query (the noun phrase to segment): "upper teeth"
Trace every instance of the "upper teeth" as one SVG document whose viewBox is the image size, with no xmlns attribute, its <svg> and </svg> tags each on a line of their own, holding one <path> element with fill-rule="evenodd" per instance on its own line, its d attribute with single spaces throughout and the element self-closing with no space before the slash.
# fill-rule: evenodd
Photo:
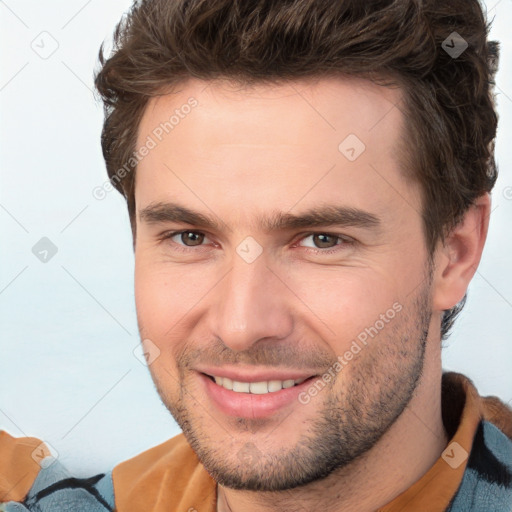
<svg viewBox="0 0 512 512">
<path fill-rule="evenodd" d="M 245 382 L 237 381 L 224 377 L 214 376 L 215 382 L 226 389 L 237 392 L 257 394 L 264 394 L 278 391 L 284 388 L 288 388 L 301 383 L 306 380 L 306 378 L 294 380 L 292 379 L 282 381 L 280 380 L 275 380 L 256 382 Z"/>
</svg>

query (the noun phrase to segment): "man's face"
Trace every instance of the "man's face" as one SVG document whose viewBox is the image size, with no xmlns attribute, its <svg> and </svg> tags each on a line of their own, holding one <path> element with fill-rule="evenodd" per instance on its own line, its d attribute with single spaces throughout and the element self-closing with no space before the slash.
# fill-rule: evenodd
<svg viewBox="0 0 512 512">
<path fill-rule="evenodd" d="M 251 89 L 229 87 L 227 83 L 190 80 L 176 92 L 150 101 L 140 125 L 137 148 L 149 147 L 136 173 L 136 305 L 140 332 L 150 353 L 150 370 L 158 392 L 208 471 L 221 484 L 238 489 L 283 490 L 322 478 L 371 448 L 399 416 L 411 398 L 423 367 L 425 343 L 431 337 L 431 289 L 420 212 L 419 189 L 403 179 L 395 153 L 403 124 L 399 92 L 361 80 L 329 79 L 275 86 L 259 85 Z M 339 215 L 335 218 L 292 222 L 314 211 Z M 206 224 L 187 217 L 172 205 L 196 212 L 213 222 Z"/>
</svg>

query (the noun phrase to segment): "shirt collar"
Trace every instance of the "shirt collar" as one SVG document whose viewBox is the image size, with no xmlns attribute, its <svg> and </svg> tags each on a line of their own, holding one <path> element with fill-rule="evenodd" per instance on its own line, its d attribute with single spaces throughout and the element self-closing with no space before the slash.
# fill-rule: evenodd
<svg viewBox="0 0 512 512">
<path fill-rule="evenodd" d="M 468 378 L 461 374 L 453 372 L 445 372 L 442 378 L 442 415 L 444 425 L 450 439 L 447 446 L 441 455 L 431 468 L 414 484 L 386 505 L 380 508 L 377 512 L 396 512 L 408 510 L 429 510 L 429 512 L 445 512 L 461 484 L 478 425 L 483 416 L 482 400 L 473 384 Z"/>
</svg>

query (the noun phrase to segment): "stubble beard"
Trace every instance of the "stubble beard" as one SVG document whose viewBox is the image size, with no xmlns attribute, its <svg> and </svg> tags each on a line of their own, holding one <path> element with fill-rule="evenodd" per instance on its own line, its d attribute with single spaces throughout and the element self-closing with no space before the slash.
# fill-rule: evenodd
<svg viewBox="0 0 512 512">
<path fill-rule="evenodd" d="M 171 398 L 152 374 L 158 392 L 163 402 L 181 428 L 187 440 L 210 475 L 220 484 L 228 488 L 251 491 L 282 491 L 292 489 L 325 478 L 337 470 L 345 467 L 373 447 L 400 416 L 411 399 L 422 374 L 431 315 L 430 278 L 414 299 L 366 346 L 337 375 L 331 386 L 325 388 L 309 403 L 317 405 L 317 418 L 308 421 L 307 429 L 302 420 L 299 424 L 303 431 L 295 444 L 268 451 L 263 447 L 266 435 L 260 435 L 259 428 L 265 421 L 240 418 L 236 421 L 229 421 L 229 427 L 225 429 L 216 424 L 199 402 L 206 400 L 185 384 L 185 372 L 180 369 L 180 386 L 179 397 Z M 277 426 L 271 435 L 277 435 L 286 440 Z M 211 437 L 212 425 L 221 437 Z M 295 407 L 307 407 L 298 403 Z M 248 431 L 252 433 L 248 443 Z M 240 457 L 244 453 L 250 457 Z"/>
</svg>

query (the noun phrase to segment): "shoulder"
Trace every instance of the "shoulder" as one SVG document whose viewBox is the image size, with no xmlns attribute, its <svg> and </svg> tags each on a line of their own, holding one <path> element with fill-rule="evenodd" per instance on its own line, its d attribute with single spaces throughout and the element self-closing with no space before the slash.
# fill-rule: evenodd
<svg viewBox="0 0 512 512">
<path fill-rule="evenodd" d="M 493 423 L 483 420 L 479 425 L 475 435 L 472 448 L 460 487 L 451 504 L 450 512 L 464 512 L 485 510 L 491 512 L 509 512 L 512 501 L 512 440 Z"/>
<path fill-rule="evenodd" d="M 510 512 L 512 501 L 512 409 L 496 396 L 480 396 L 473 382 L 466 376 L 452 372 L 443 373 L 443 420 L 448 431 L 465 418 L 475 414 L 478 418 L 470 452 L 467 458 L 467 464 L 459 487 L 448 509 L 451 512 L 478 512 L 484 510 L 488 512 Z"/>
<path fill-rule="evenodd" d="M 114 507 L 114 498 L 111 472 L 103 473 L 86 478 L 74 478 L 59 461 L 53 457 L 45 444 L 39 439 L 31 437 L 15 438 L 4 431 L 0 431 L 0 512 L 27 512 L 31 511 L 46 512 L 64 510 L 70 510 L 88 512 L 103 512 L 112 511 Z"/>
<path fill-rule="evenodd" d="M 153 501 L 158 500 L 170 503 L 179 497 L 199 505 L 204 504 L 203 510 L 210 510 L 215 494 L 215 482 L 202 465 L 182 433 L 115 466 L 112 471 L 85 478 L 76 478 L 56 459 L 52 457 L 45 443 L 34 437 L 15 438 L 4 431 L 0 431 L 0 512 L 51 512 L 69 510 L 80 512 L 109 512 L 115 510 L 151 509 Z"/>
<path fill-rule="evenodd" d="M 497 422 L 502 428 L 487 420 L 485 416 L 479 424 L 473 440 L 473 444 L 461 484 L 448 510 L 452 512 L 465 512 L 485 510 L 487 512 L 510 512 L 512 504 L 512 439 L 507 435 L 509 431 L 503 424 L 503 417 Z"/>
<path fill-rule="evenodd" d="M 8 501 L 19 501 L 23 500 L 32 486 L 41 468 L 38 462 L 39 455 L 38 450 L 48 450 L 41 440 L 34 437 L 25 437 L 17 438 L 12 436 L 4 430 L 0 430 L 0 503 Z"/>
</svg>

